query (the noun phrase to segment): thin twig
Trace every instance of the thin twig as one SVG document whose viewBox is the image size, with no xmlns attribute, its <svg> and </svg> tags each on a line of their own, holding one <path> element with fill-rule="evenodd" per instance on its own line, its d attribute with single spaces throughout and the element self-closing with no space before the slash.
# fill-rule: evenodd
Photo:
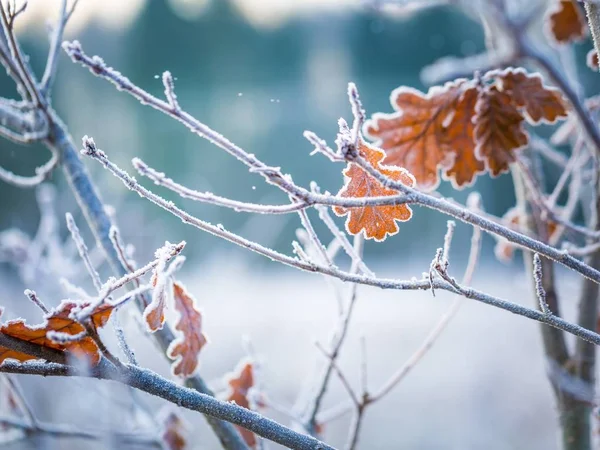
<svg viewBox="0 0 600 450">
<path fill-rule="evenodd" d="M 541 311 L 546 314 L 552 314 L 551 310 L 546 301 L 546 293 L 543 286 L 542 279 L 542 266 L 540 258 L 538 254 L 534 254 L 533 261 L 533 273 L 536 296 L 537 296 L 540 308 Z"/>
<path fill-rule="evenodd" d="M 50 45 L 47 61 L 40 85 L 40 93 L 46 98 L 48 98 L 50 93 L 57 69 L 59 52 L 63 37 L 65 27 L 69 19 L 72 15 L 76 7 L 79 0 L 74 0 L 70 8 L 67 11 L 67 6 L 68 0 L 62 0 L 57 24 L 51 34 Z"/>
<path fill-rule="evenodd" d="M 340 319 L 339 324 L 332 337 L 332 343 L 327 353 L 329 356 L 329 363 L 326 367 L 317 385 L 316 393 L 314 397 L 309 403 L 310 408 L 307 413 L 306 418 L 303 422 L 305 428 L 312 434 L 316 434 L 317 422 L 317 417 L 327 390 L 333 369 L 345 340 L 354 308 L 357 300 L 357 284 L 355 283 L 350 286 L 350 294 L 345 311 Z M 361 259 L 363 238 L 361 234 L 355 236 L 353 249 L 357 256 L 357 261 Z M 350 273 L 356 273 L 358 266 L 358 262 L 351 267 Z"/>
</svg>

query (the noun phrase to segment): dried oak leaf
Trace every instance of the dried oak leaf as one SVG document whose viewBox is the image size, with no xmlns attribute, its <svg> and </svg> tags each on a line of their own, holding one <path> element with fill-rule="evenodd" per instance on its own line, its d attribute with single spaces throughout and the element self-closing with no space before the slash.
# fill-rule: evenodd
<svg viewBox="0 0 600 450">
<path fill-rule="evenodd" d="M 541 75 L 537 73 L 530 74 L 521 68 L 509 68 L 497 73 L 495 79 L 501 90 L 510 96 L 517 107 L 521 108 L 529 122 L 533 124 L 538 124 L 541 122 L 552 123 L 559 119 L 567 116 L 567 104 L 560 90 L 544 85 Z"/>
<path fill-rule="evenodd" d="M 0 333 L 45 347 L 67 352 L 77 357 L 84 357 L 93 365 L 97 364 L 100 359 L 99 349 L 91 337 L 86 336 L 74 342 L 58 343 L 48 338 L 47 333 L 51 331 L 73 335 L 77 335 L 85 331 L 83 326 L 71 318 L 71 313 L 88 305 L 64 300 L 57 308 L 45 315 L 45 321 L 41 324 L 32 326 L 27 324 L 22 318 L 6 322 L 0 326 Z M 96 309 L 91 315 L 92 323 L 98 328 L 102 327 L 107 323 L 113 309 L 111 305 L 103 304 Z M 38 359 L 36 356 L 31 355 L 0 346 L 0 362 L 9 359 L 15 359 L 22 362 L 24 361 Z"/>
<path fill-rule="evenodd" d="M 455 111 L 450 122 L 446 128 L 445 141 L 448 147 L 452 149 L 455 155 L 451 166 L 444 169 L 444 176 L 451 181 L 455 188 L 461 188 L 473 183 L 477 175 L 485 171 L 485 163 L 475 156 L 474 128 L 473 117 L 478 96 L 478 89 L 474 87 L 465 90 L 456 105 Z"/>
<path fill-rule="evenodd" d="M 474 136 L 476 144 L 475 155 L 478 159 L 484 160 L 492 176 L 496 176 L 509 170 L 509 164 L 515 161 L 514 152 L 528 143 L 528 137 L 523 128 L 523 117 L 513 102 L 511 95 L 501 91 L 495 86 L 489 86 L 480 92 L 476 105 Z"/>
<path fill-rule="evenodd" d="M 386 157 L 383 163 L 404 167 L 414 175 L 420 189 L 433 190 L 439 183 L 438 168 L 449 168 L 455 160 L 455 151 L 461 151 L 468 154 L 473 145 L 468 129 L 464 129 L 465 125 L 469 128 L 473 110 L 464 109 L 472 104 L 472 83 L 460 79 L 440 87 L 432 87 L 426 95 L 412 88 L 402 87 L 395 89 L 390 96 L 391 103 L 396 112 L 389 114 L 376 114 L 365 125 L 366 134 L 377 141 L 376 145 L 384 150 Z M 456 184 L 472 181 L 474 174 L 462 174 L 455 180 Z M 474 172 L 483 170 L 482 166 L 471 160 Z M 470 92 L 466 101 L 462 101 L 464 92 Z M 454 172 L 450 172 L 449 176 L 454 177 Z"/>
<path fill-rule="evenodd" d="M 248 397 L 249 390 L 254 386 L 254 374 L 253 363 L 243 360 L 233 372 L 227 376 L 229 388 L 229 392 L 227 397 L 227 401 L 234 402 L 238 405 L 245 408 L 250 409 L 250 403 Z M 244 428 L 238 426 L 237 428 L 248 445 L 254 448 L 257 443 L 254 433 Z"/>
<path fill-rule="evenodd" d="M 179 376 L 186 378 L 192 376 L 198 365 L 198 354 L 207 341 L 202 328 L 202 315 L 197 306 L 197 302 L 195 299 L 179 281 L 173 282 L 173 297 L 175 308 L 179 315 L 175 328 L 181 332 L 180 336 L 172 342 L 167 350 L 168 357 L 174 360 L 172 367 L 173 374 Z"/>
<path fill-rule="evenodd" d="M 399 230 L 396 221 L 408 221 L 412 216 L 412 210 L 405 204 L 398 205 L 366 206 L 348 208 L 334 207 L 334 212 L 340 216 L 348 215 L 346 225 L 348 232 L 354 235 L 358 234 L 363 230 L 366 238 L 382 241 L 389 235 L 395 235 Z M 384 187 L 381 183 L 355 163 L 350 163 L 343 172 L 347 182 L 338 193 L 338 196 L 349 198 L 386 196 L 397 195 L 398 191 Z M 361 139 L 358 146 L 359 153 L 384 175 L 407 186 L 412 187 L 415 183 L 414 177 L 405 169 L 397 167 L 380 165 L 385 155 L 382 151 L 368 144 Z"/>
<path fill-rule="evenodd" d="M 584 39 L 587 34 L 587 28 L 585 18 L 575 0 L 561 0 L 553 11 L 549 16 L 550 31 L 555 40 L 560 43 L 567 43 Z"/>
</svg>

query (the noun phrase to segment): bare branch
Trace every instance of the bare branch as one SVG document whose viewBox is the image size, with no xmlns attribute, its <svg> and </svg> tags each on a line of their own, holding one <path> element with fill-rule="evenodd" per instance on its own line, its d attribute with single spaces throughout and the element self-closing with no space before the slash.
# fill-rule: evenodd
<svg viewBox="0 0 600 450">
<path fill-rule="evenodd" d="M 2 3 L 0 1 L 0 16 L 3 33 L 6 38 L 12 59 L 18 73 L 19 78 L 23 83 L 28 94 L 34 102 L 36 106 L 42 107 L 43 103 L 37 87 L 37 83 L 31 71 L 25 65 L 23 56 L 15 36 L 13 27 L 14 23 L 14 15 L 9 19 Z"/>
<path fill-rule="evenodd" d="M 88 249 L 75 222 L 73 217 L 70 213 L 66 213 L 66 218 L 67 226 L 71 234 L 71 236 L 76 245 L 79 255 L 83 262 L 93 282 L 95 288 L 100 292 L 102 288 L 102 281 L 92 262 L 91 261 Z"/>
<path fill-rule="evenodd" d="M 163 173 L 159 172 L 148 166 L 140 158 L 133 158 L 132 163 L 139 174 L 148 178 L 158 185 L 165 187 L 181 196 L 182 198 L 186 198 L 201 202 L 207 203 L 229 208 L 239 212 L 248 212 L 264 214 L 285 214 L 299 211 L 309 206 L 306 202 L 293 202 L 288 205 L 272 205 L 256 204 L 232 200 L 227 198 L 218 196 L 210 192 L 199 192 L 181 185 L 169 178 Z"/>
<path fill-rule="evenodd" d="M 50 312 L 47 308 L 43 303 L 38 297 L 35 291 L 34 291 L 27 289 L 23 293 L 45 314 L 47 314 Z"/>
<path fill-rule="evenodd" d="M 165 90 L 165 96 L 169 104 L 174 111 L 178 111 L 181 109 L 178 103 L 174 88 L 174 81 L 172 76 L 169 71 L 165 71 L 162 76 L 162 79 Z"/>
<path fill-rule="evenodd" d="M 303 423 L 304 427 L 313 435 L 316 433 L 317 423 L 317 417 L 327 390 L 330 379 L 342 347 L 345 341 L 351 318 L 357 299 L 357 284 L 355 283 L 350 286 L 350 293 L 346 308 L 341 317 L 338 325 L 334 331 L 328 351 L 324 351 L 329 357 L 329 362 L 318 382 L 314 397 L 309 403 L 309 408 Z M 354 237 L 353 251 L 357 254 L 357 261 L 361 260 L 363 245 L 363 236 L 360 234 Z M 358 263 L 353 263 L 350 273 L 356 273 L 359 266 Z M 354 402 L 358 405 L 358 401 Z"/>
<path fill-rule="evenodd" d="M 546 293 L 543 286 L 542 281 L 542 266 L 540 258 L 538 254 L 534 254 L 533 261 L 533 273 L 535 288 L 536 295 L 538 299 L 540 310 L 545 314 L 552 314 L 551 310 L 546 301 Z"/>
<path fill-rule="evenodd" d="M 51 34 L 50 45 L 47 61 L 40 85 L 40 91 L 43 96 L 48 99 L 50 95 L 58 64 L 58 55 L 61 47 L 65 26 L 73 13 L 79 0 L 74 0 L 70 8 L 67 9 L 68 0 L 61 0 L 61 7 L 57 24 Z"/>
<path fill-rule="evenodd" d="M 12 361 L 5 361 L 0 367 L 0 372 L 9 373 L 34 374 L 48 376 L 92 376 L 104 379 L 111 379 L 164 399 L 179 406 L 239 425 L 265 438 L 291 449 L 300 450 L 334 450 L 332 447 L 310 436 L 304 435 L 282 425 L 255 412 L 229 402 L 220 401 L 212 397 L 178 385 L 162 377 L 151 371 L 133 366 L 125 366 L 118 368 L 101 363 L 93 372 L 80 372 L 75 368 L 63 364 L 41 363 L 37 362 L 20 364 Z"/>
</svg>

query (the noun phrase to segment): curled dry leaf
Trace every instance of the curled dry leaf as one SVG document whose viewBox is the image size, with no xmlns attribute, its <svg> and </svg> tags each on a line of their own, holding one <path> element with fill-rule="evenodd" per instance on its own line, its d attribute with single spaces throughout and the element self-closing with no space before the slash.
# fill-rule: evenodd
<svg viewBox="0 0 600 450">
<path fill-rule="evenodd" d="M 198 365 L 198 354 L 207 341 L 202 328 L 202 315 L 197 306 L 197 302 L 195 299 L 179 281 L 173 282 L 173 297 L 175 309 L 179 314 L 175 328 L 180 332 L 180 336 L 172 342 L 167 350 L 167 356 L 175 361 L 172 365 L 172 370 L 175 375 L 183 377 L 190 377 L 195 371 Z"/>
<path fill-rule="evenodd" d="M 509 170 L 509 164 L 515 161 L 514 151 L 523 147 L 528 143 L 528 137 L 523 128 L 524 118 L 514 104 L 510 95 L 504 92 L 499 91 L 495 85 L 485 89 L 479 96 L 476 106 L 476 110 L 474 135 L 476 143 L 475 154 L 478 158 L 486 161 L 486 166 L 493 177 Z"/>
<path fill-rule="evenodd" d="M 165 309 L 169 296 L 172 295 L 172 282 L 170 278 L 159 272 L 158 266 L 153 273 L 151 280 L 151 283 L 154 289 L 153 289 L 151 302 L 144 308 L 143 317 L 149 332 L 154 332 L 163 328 L 165 320 Z"/>
<path fill-rule="evenodd" d="M 543 122 L 548 123 L 552 123 L 559 119 L 567 116 L 567 106 L 560 90 L 544 85 L 542 78 L 538 73 L 528 74 L 524 69 L 518 68 L 510 68 L 498 73 L 495 78 L 502 91 L 510 96 L 515 106 L 522 109 L 525 116 L 531 124 L 537 124 Z"/>
<path fill-rule="evenodd" d="M 151 282 L 153 289 L 151 302 L 144 308 L 143 317 L 149 332 L 154 332 L 163 328 L 165 320 L 165 308 L 173 290 L 171 276 L 166 273 L 166 265 L 168 260 L 173 257 L 172 248 L 168 243 L 154 253 L 159 262 L 155 268 L 152 275 Z"/>
<path fill-rule="evenodd" d="M 375 114 L 365 126 L 367 136 L 377 140 L 376 145 L 383 149 L 386 156 L 384 163 L 407 168 L 414 176 L 421 190 L 434 190 L 440 182 L 438 172 L 440 167 L 450 168 L 454 160 L 454 149 L 472 148 L 473 144 L 468 131 L 464 129 L 465 124 L 469 124 L 474 110 L 462 109 L 475 106 L 470 100 L 461 102 L 464 93 L 470 91 L 472 84 L 462 79 L 446 84 L 442 87 L 432 87 L 426 95 L 412 88 L 401 87 L 394 90 L 391 95 L 391 103 L 396 112 L 389 114 Z"/>
<path fill-rule="evenodd" d="M 72 313 L 88 306 L 88 304 L 69 301 L 64 301 L 54 310 L 49 312 L 45 317 L 45 321 L 38 325 L 31 326 L 21 319 L 11 320 L 0 326 L 0 333 L 45 347 L 66 352 L 80 358 L 85 358 L 93 365 L 98 363 L 100 359 L 99 349 L 91 337 L 85 336 L 75 341 L 62 343 L 56 342 L 47 337 L 47 333 L 51 331 L 74 336 L 82 333 L 86 330 L 81 324 L 72 319 Z M 108 321 L 113 309 L 110 305 L 102 304 L 91 315 L 92 324 L 97 328 L 103 327 Z M 9 359 L 15 359 L 21 362 L 38 358 L 24 353 L 0 346 L 0 362 Z"/>
<path fill-rule="evenodd" d="M 245 408 L 250 409 L 250 404 L 248 396 L 249 390 L 254 386 L 254 375 L 253 364 L 248 361 L 242 361 L 234 371 L 226 377 L 229 389 L 227 400 Z M 254 448 L 257 443 L 254 433 L 242 427 L 238 427 L 239 430 L 247 444 Z"/>
<path fill-rule="evenodd" d="M 382 242 L 389 235 L 395 235 L 399 230 L 396 221 L 408 221 L 412 216 L 412 210 L 404 204 L 396 205 L 369 206 L 349 208 L 335 207 L 334 212 L 340 216 L 347 215 L 346 226 L 349 233 L 355 235 L 363 231 L 366 238 Z M 346 178 L 346 182 L 343 188 L 339 191 L 338 195 L 346 198 L 388 196 L 395 195 L 399 192 L 385 187 L 355 163 L 349 163 L 347 168 L 343 172 Z M 415 182 L 414 177 L 405 169 L 397 167 L 380 165 L 385 155 L 382 151 L 368 144 L 361 139 L 358 148 L 360 155 L 384 175 L 407 186 L 412 187 Z"/>
<path fill-rule="evenodd" d="M 549 27 L 550 33 L 558 43 L 567 43 L 575 41 L 579 41 L 585 38 L 587 34 L 587 27 L 585 18 L 580 8 L 575 0 L 560 0 L 552 11 L 548 18 L 549 22 Z"/>
</svg>

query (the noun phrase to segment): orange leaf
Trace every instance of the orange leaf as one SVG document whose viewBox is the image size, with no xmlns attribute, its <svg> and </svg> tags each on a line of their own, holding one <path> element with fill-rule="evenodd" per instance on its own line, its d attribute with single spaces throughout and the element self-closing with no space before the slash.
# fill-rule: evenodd
<svg viewBox="0 0 600 450">
<path fill-rule="evenodd" d="M 46 336 L 49 331 L 64 333 L 70 335 L 77 335 L 85 331 L 84 327 L 69 316 L 75 310 L 80 309 L 88 305 L 64 300 L 57 308 L 46 315 L 44 323 L 34 326 L 28 325 L 23 319 L 12 320 L 0 326 L 0 332 L 8 336 L 57 350 L 66 351 L 78 357 L 86 357 L 91 364 L 97 364 L 100 359 L 99 349 L 91 337 L 86 336 L 77 341 L 62 343 L 54 342 Z M 96 327 L 103 327 L 107 322 L 113 309 L 113 307 L 105 304 L 98 307 L 91 316 L 92 322 Z M 21 362 L 36 359 L 37 357 L 0 346 L 0 362 L 9 359 L 15 359 Z"/>
<path fill-rule="evenodd" d="M 102 304 L 91 314 L 91 318 L 93 323 L 96 328 L 101 328 L 106 325 L 113 311 L 113 306 L 106 304 Z"/>
<path fill-rule="evenodd" d="M 556 9 L 549 15 L 550 31 L 555 40 L 560 43 L 565 43 L 583 40 L 587 34 L 587 28 L 585 19 L 580 9 L 575 0 L 560 0 Z"/>
<path fill-rule="evenodd" d="M 472 91 L 467 101 L 461 101 L 464 92 L 472 89 L 472 84 L 461 79 L 446 84 L 442 87 L 432 87 L 426 95 L 412 88 L 400 87 L 393 91 L 391 97 L 391 104 L 397 112 L 390 114 L 375 114 L 366 126 L 367 135 L 378 140 L 377 145 L 383 149 L 386 155 L 384 163 L 404 167 L 414 175 L 419 187 L 424 190 L 433 190 L 439 183 L 439 167 L 447 168 L 452 165 L 455 151 L 469 151 L 473 144 L 469 137 L 469 130 L 464 129 L 473 114 L 473 110 L 463 109 L 471 105 Z M 473 174 L 462 174 L 454 180 L 459 183 L 458 179 L 468 178 L 471 182 Z M 472 169 L 481 171 L 482 167 Z M 449 176 L 455 176 L 453 171 Z M 457 170 L 463 171 L 464 167 Z M 466 145 L 467 150 L 462 147 Z"/>
<path fill-rule="evenodd" d="M 536 73 L 532 74 L 528 74 L 524 69 L 518 68 L 509 68 L 497 74 L 496 80 L 502 91 L 510 95 L 515 105 L 520 108 L 523 108 L 525 115 L 532 124 L 537 124 L 541 122 L 552 123 L 559 119 L 567 116 L 567 110 L 566 101 L 558 89 L 545 86 L 540 75 Z"/>
<path fill-rule="evenodd" d="M 249 390 L 254 386 L 254 379 L 253 366 L 251 362 L 241 362 L 233 373 L 228 376 L 229 393 L 227 397 L 227 401 L 234 402 L 238 405 L 248 409 L 250 409 L 248 394 Z M 257 443 L 254 433 L 242 427 L 238 427 L 239 430 L 247 444 L 252 447 L 255 447 Z"/>
<path fill-rule="evenodd" d="M 188 377 L 192 375 L 198 366 L 198 355 L 203 346 L 208 342 L 202 330 L 202 315 L 196 306 L 197 302 L 194 298 L 185 288 L 180 282 L 173 282 L 173 289 L 175 308 L 179 313 L 179 317 L 175 328 L 182 333 L 177 339 L 172 342 L 167 350 L 167 354 L 171 359 L 175 360 L 172 366 L 173 373 L 178 376 L 184 377 Z"/>
<path fill-rule="evenodd" d="M 334 212 L 340 216 L 348 215 L 346 226 L 348 232 L 354 235 L 359 234 L 363 229 L 366 238 L 372 238 L 378 241 L 383 241 L 387 236 L 396 234 L 399 230 L 396 221 L 408 221 L 412 216 L 412 210 L 405 204 L 397 205 L 370 206 L 347 208 L 335 207 Z M 397 195 L 398 191 L 387 188 L 361 168 L 354 163 L 349 163 L 348 167 L 343 172 L 346 178 L 346 185 L 339 191 L 338 196 L 349 198 L 386 196 Z M 385 157 L 382 151 L 360 140 L 359 145 L 359 153 L 384 175 L 405 185 L 412 187 L 415 182 L 414 178 L 406 169 L 390 166 L 381 166 L 381 160 Z"/>
<path fill-rule="evenodd" d="M 444 169 L 444 173 L 445 177 L 451 180 L 455 188 L 460 188 L 473 183 L 477 175 L 485 171 L 485 164 L 475 156 L 474 129 L 473 117 L 478 96 L 478 88 L 472 88 L 466 89 L 456 105 L 454 114 L 449 124 L 446 129 L 445 141 L 448 147 L 452 148 L 455 154 L 453 164 L 449 167 Z"/>
<path fill-rule="evenodd" d="M 515 106 L 510 95 L 504 92 L 499 91 L 496 86 L 491 86 L 481 92 L 476 105 L 475 125 L 474 134 L 476 144 L 475 155 L 478 159 L 484 160 L 493 177 L 509 170 L 509 164 L 515 161 L 514 152 L 527 144 L 528 137 L 522 127 L 524 118 Z"/>
</svg>

